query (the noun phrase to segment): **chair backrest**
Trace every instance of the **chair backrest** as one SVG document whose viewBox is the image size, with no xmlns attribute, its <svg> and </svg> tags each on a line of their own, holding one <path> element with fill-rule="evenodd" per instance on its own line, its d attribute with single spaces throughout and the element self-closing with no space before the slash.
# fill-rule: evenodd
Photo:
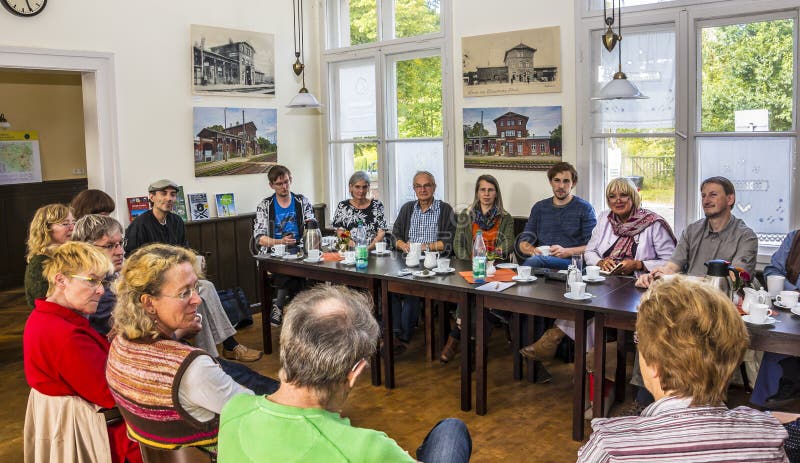
<svg viewBox="0 0 800 463">
<path fill-rule="evenodd" d="M 211 455 L 196 447 L 186 447 L 176 450 L 170 450 L 158 449 L 139 443 L 142 457 L 144 463 L 213 463 L 216 459 Z"/>
</svg>

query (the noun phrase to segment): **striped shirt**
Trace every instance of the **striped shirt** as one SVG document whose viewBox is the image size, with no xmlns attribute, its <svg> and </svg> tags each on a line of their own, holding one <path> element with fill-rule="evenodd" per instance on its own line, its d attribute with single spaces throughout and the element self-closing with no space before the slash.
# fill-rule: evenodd
<svg viewBox="0 0 800 463">
<path fill-rule="evenodd" d="M 592 420 L 593 433 L 589 441 L 578 452 L 578 463 L 599 462 L 712 462 L 789 462 L 782 446 L 788 433 L 774 417 L 747 407 L 738 407 L 732 410 L 725 407 L 702 406 L 690 408 L 691 398 L 665 397 L 648 406 L 641 415 L 608 419 L 600 418 Z"/>
<path fill-rule="evenodd" d="M 439 240 L 438 235 L 439 226 L 440 206 L 441 201 L 435 198 L 433 202 L 426 211 L 422 211 L 417 200 L 414 204 L 408 235 L 408 242 L 415 243 L 432 243 Z"/>
</svg>

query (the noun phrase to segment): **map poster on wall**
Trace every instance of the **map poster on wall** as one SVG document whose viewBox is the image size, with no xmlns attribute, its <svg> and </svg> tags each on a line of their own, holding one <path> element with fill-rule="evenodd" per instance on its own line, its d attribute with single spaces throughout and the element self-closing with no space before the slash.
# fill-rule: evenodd
<svg viewBox="0 0 800 463">
<path fill-rule="evenodd" d="M 0 184 L 12 184 L 42 182 L 41 164 L 38 137 L 38 131 L 21 132 L 0 130 Z"/>
<path fill-rule="evenodd" d="M 560 27 L 550 27 L 506 32 L 462 38 L 462 64 L 463 96 L 474 97 L 553 92 L 561 92 L 561 60 Z"/>
</svg>

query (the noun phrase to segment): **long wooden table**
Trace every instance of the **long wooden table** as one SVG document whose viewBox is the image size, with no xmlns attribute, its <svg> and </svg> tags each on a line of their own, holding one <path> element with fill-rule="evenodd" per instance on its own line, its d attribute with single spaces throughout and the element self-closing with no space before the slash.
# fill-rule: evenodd
<svg viewBox="0 0 800 463">
<path fill-rule="evenodd" d="M 371 256 L 366 270 L 333 262 L 305 263 L 300 260 L 285 260 L 264 255 L 254 256 L 259 264 L 262 288 L 262 313 L 264 353 L 272 353 L 272 343 L 269 319 L 272 295 L 267 276 L 268 272 L 342 284 L 367 290 L 372 295 L 376 310 L 380 310 L 383 317 L 383 357 L 385 372 L 385 387 L 395 387 L 392 345 L 392 320 L 389 294 L 394 293 L 423 297 L 426 302 L 426 337 L 429 359 L 435 358 L 433 322 L 430 301 L 447 301 L 462 304 L 462 326 L 470 326 L 471 311 L 464 308 L 471 303 L 476 307 L 476 413 L 485 414 L 488 408 L 486 316 L 489 308 L 511 311 L 515 316 L 528 315 L 573 320 L 576 325 L 572 436 L 576 440 L 583 440 L 583 408 L 586 382 L 585 359 L 586 323 L 593 317 L 595 321 L 595 361 L 598 371 L 604 371 L 605 352 L 604 333 L 606 327 L 633 331 L 639 299 L 644 291 L 634 286 L 634 279 L 627 277 L 610 277 L 603 283 L 587 285 L 587 291 L 595 296 L 589 301 L 574 301 L 564 297 L 566 286 L 563 281 L 540 279 L 532 283 L 520 283 L 502 292 L 478 291 L 456 272 L 469 269 L 469 262 L 453 259 L 450 264 L 458 270 L 451 274 L 425 278 L 396 275 L 405 265 L 401 256 L 393 254 L 385 256 Z M 781 323 L 764 327 L 748 326 L 753 349 L 800 356 L 800 318 L 780 309 L 776 317 Z M 469 336 L 461 335 L 461 409 L 471 410 L 471 379 Z M 594 381 L 594 414 L 599 417 L 603 406 L 603 381 Z M 380 358 L 372 358 L 372 383 L 381 385 Z M 625 391 L 624 359 L 617 371 L 616 387 Z M 519 355 L 514 352 L 514 378 L 518 379 L 517 366 L 522 364 Z M 624 349 L 618 349 L 618 355 L 624 356 Z M 518 329 L 518 317 L 514 321 Z"/>
</svg>

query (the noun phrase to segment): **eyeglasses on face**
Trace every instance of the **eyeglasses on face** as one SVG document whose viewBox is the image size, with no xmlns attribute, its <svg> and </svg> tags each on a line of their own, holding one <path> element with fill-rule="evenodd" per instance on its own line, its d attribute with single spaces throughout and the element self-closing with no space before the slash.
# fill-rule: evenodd
<svg viewBox="0 0 800 463">
<path fill-rule="evenodd" d="M 99 286 L 102 285 L 105 290 L 111 285 L 111 281 L 107 279 L 97 279 L 92 277 L 88 277 L 80 275 L 75 275 L 73 274 L 68 276 L 71 278 L 75 278 L 87 282 L 89 286 L 95 289 Z"/>
<path fill-rule="evenodd" d="M 192 297 L 196 293 L 199 297 L 199 291 L 200 287 L 199 282 L 191 287 L 185 289 L 176 295 L 168 295 L 162 294 L 161 297 L 167 297 L 180 300 L 181 301 L 186 301 Z"/>
<path fill-rule="evenodd" d="M 415 184 L 414 183 L 413 188 L 417 190 L 424 189 L 429 189 L 433 188 L 434 185 L 430 183 L 425 183 L 427 184 Z"/>
<path fill-rule="evenodd" d="M 120 242 L 110 243 L 104 245 L 94 244 L 93 242 L 93 246 L 107 250 L 111 251 L 117 248 L 123 249 L 123 245 L 121 241 Z"/>
</svg>

